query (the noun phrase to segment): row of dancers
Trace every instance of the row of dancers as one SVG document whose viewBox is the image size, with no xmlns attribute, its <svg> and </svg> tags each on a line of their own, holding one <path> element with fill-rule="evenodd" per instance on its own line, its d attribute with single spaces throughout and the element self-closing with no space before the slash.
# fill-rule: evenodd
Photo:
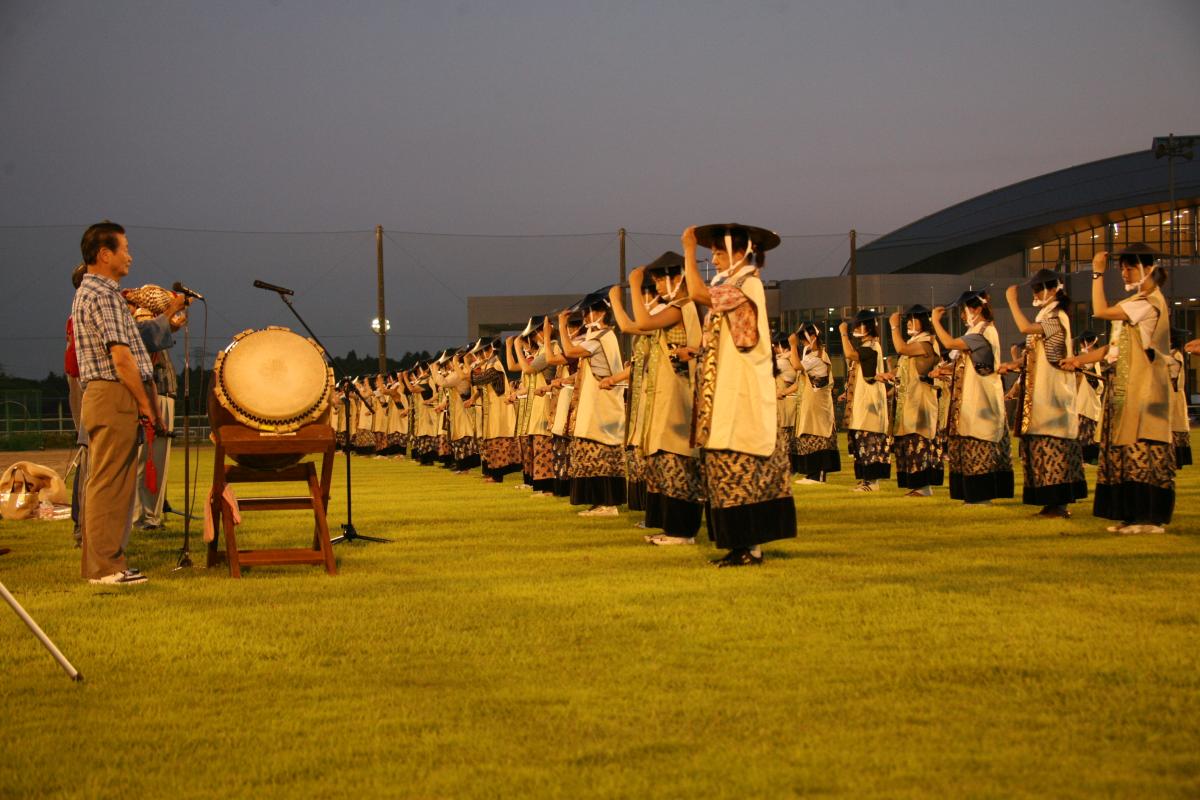
<svg viewBox="0 0 1200 800">
<path fill-rule="evenodd" d="M 668 252 L 630 274 L 628 303 L 621 285 L 593 292 L 568 309 L 530 319 L 523 332 L 505 339 L 483 338 L 394 375 L 358 379 L 366 404 L 351 394 L 349 418 L 336 427 L 361 454 L 401 455 L 463 473 L 479 468 L 488 483 L 520 473 L 519 487 L 539 496 L 567 497 L 586 516 L 617 516 L 622 505 L 645 513 L 646 541 L 656 545 L 693 544 L 705 517 L 712 542 L 726 551 L 718 566 L 760 565 L 763 543 L 796 536 L 792 483 L 817 486 L 842 469 L 837 431 L 845 431 L 858 493 L 878 492 L 892 474 L 906 498 L 928 498 L 945 485 L 951 498 L 973 508 L 1015 495 L 1010 436 L 1017 435 L 1024 476 L 1022 499 L 1042 518 L 1062 518 L 1090 492 L 1083 464 L 1097 463 L 1092 512 L 1117 533 L 1161 533 L 1173 515 L 1175 470 L 1191 461 L 1184 380 L 1186 331 L 1171 331 L 1162 286 L 1167 277 L 1158 252 L 1135 244 L 1116 255 L 1128 296 L 1110 306 L 1102 283 L 1110 257 L 1102 252 L 1093 261 L 1092 316 L 1111 323 L 1107 344 L 1091 331 L 1072 337 L 1064 277 L 1043 269 L 1025 282 L 1036 313 L 1031 319 L 1020 306 L 1022 286 L 1008 286 L 1005 303 L 1024 339 L 1004 360 L 989 292 L 971 289 L 944 307 L 913 306 L 888 316 L 864 310 L 838 327 L 847 373 L 836 397 L 833 365 L 822 326 L 807 322 L 792 334 L 771 336 L 760 274 L 779 237 L 765 228 L 729 223 L 688 228 L 682 236 L 683 254 Z M 706 282 L 697 267 L 696 247 L 709 248 L 716 274 Z M 631 336 L 629 357 L 622 356 L 618 332 Z M 951 333 L 948 314 L 957 314 L 963 334 Z M 883 336 L 889 337 L 895 363 L 883 354 Z M 1004 375 L 1016 376 L 1006 393 Z"/>
</svg>

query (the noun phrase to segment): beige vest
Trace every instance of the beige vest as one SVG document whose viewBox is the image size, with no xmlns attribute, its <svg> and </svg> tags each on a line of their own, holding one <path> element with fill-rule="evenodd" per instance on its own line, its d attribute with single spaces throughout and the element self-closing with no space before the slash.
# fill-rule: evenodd
<svg viewBox="0 0 1200 800">
<path fill-rule="evenodd" d="M 1173 432 L 1190 432 L 1187 404 L 1186 383 L 1186 359 L 1180 351 L 1172 351 L 1171 356 L 1179 365 L 1179 373 L 1172 388 L 1171 417 L 1171 428 Z"/>
<path fill-rule="evenodd" d="M 554 405 L 551 427 L 551 434 L 562 437 L 569 435 L 567 428 L 570 405 L 574 390 L 572 384 L 567 384 L 558 389 L 553 397 Z M 556 371 L 556 379 L 564 379 L 570 376 L 569 368 L 565 364 L 559 366 Z"/>
<path fill-rule="evenodd" d="M 549 392 L 537 395 L 537 390 L 547 385 L 544 372 L 534 372 L 523 375 L 523 383 L 527 383 L 529 396 L 529 415 L 527 429 L 528 434 L 541 436 L 550 435 L 550 423 L 548 411 Z M 546 352 L 544 348 L 538 354 Z"/>
<path fill-rule="evenodd" d="M 688 372 L 676 374 L 669 357 L 668 338 L 664 329 L 655 332 L 652 345 L 655 350 L 654 367 L 654 392 L 645 409 L 649 411 L 642 442 L 646 455 L 662 452 L 694 457 L 699 453 L 690 443 L 694 396 L 693 387 L 696 359 L 688 362 Z M 688 348 L 699 349 L 701 339 L 701 326 L 695 303 L 689 302 L 680 307 Z"/>
<path fill-rule="evenodd" d="M 1076 376 L 1071 372 L 1055 368 L 1046 358 L 1044 337 L 1040 333 L 1027 338 L 1025 358 L 1024 390 L 1022 396 L 1020 435 L 1033 435 L 1072 439 L 1078 437 L 1078 414 L 1076 408 Z M 1072 344 L 1069 318 L 1065 312 L 1058 310 L 1054 312 L 1064 329 L 1066 344 L 1066 355 L 1070 356 Z"/>
<path fill-rule="evenodd" d="M 897 371 L 898 380 L 896 392 L 896 418 L 893 432 L 895 436 L 917 435 L 933 440 L 938 430 L 939 408 L 937 392 L 934 385 L 922 380 L 921 369 L 927 374 L 939 360 L 936 355 L 939 351 L 934 337 L 925 332 L 909 339 L 909 344 L 926 343 L 932 346 L 934 356 L 929 364 L 924 357 L 899 356 Z"/>
<path fill-rule="evenodd" d="M 1094 421 L 1099 421 L 1102 413 L 1101 392 L 1104 384 L 1099 383 L 1097 388 L 1093 388 L 1083 373 L 1086 371 L 1098 376 L 1098 365 L 1092 364 L 1084 367 L 1076 375 L 1076 413 L 1081 417 L 1085 417 Z"/>
<path fill-rule="evenodd" d="M 1169 324 L 1166 303 L 1160 290 L 1156 288 L 1144 297 L 1159 313 L 1150 343 L 1142 342 L 1140 326 L 1129 323 L 1120 325 L 1118 361 L 1110 389 L 1113 393 L 1113 427 L 1111 446 L 1129 446 L 1140 440 L 1171 443 L 1171 393 L 1167 360 L 1169 356 Z M 1157 352 L 1153 362 L 1145 355 L 1148 348 Z"/>
<path fill-rule="evenodd" d="M 962 372 L 963 382 L 958 422 L 958 435 L 993 442 L 1002 442 L 1007 432 L 1007 421 L 1003 397 L 1004 391 L 1001 377 L 994 370 L 998 369 L 1000 361 L 1000 344 L 995 325 L 989 322 L 979 332 L 990 344 L 992 349 L 993 371 L 991 375 L 982 376 L 977 373 L 967 351 L 960 352 L 959 357 L 968 359 Z"/>
<path fill-rule="evenodd" d="M 576 376 L 576 388 L 580 392 L 573 435 L 577 438 L 585 439 L 609 446 L 623 446 L 625 435 L 625 389 L 620 387 L 604 390 L 599 389 L 599 380 L 593 375 L 589 358 L 581 358 Z M 623 370 L 617 337 L 612 330 L 607 330 L 599 338 L 604 357 L 609 366 L 611 375 L 616 375 Z"/>
<path fill-rule="evenodd" d="M 793 388 L 800 379 L 798 369 L 789 381 L 784 373 L 775 376 L 775 384 L 777 400 L 777 425 L 781 428 L 790 429 L 794 428 L 797 405 L 797 396 L 799 389 L 783 397 L 778 396 Z"/>
<path fill-rule="evenodd" d="M 477 386 L 482 420 L 482 439 L 508 438 L 515 435 L 516 421 L 516 406 L 505 401 L 510 388 L 507 375 L 504 371 L 498 357 L 494 357 L 482 367 L 485 369 L 490 368 L 498 369 L 503 377 L 503 384 L 498 394 L 491 386 Z M 482 409 L 486 404 L 486 412 Z"/>
<path fill-rule="evenodd" d="M 475 436 L 475 416 L 473 410 L 464 406 L 464 399 L 456 388 L 449 391 L 450 437 L 455 441 Z"/>
<path fill-rule="evenodd" d="M 799 369 L 798 374 L 798 381 L 802 384 L 798 390 L 798 409 L 796 417 L 795 434 L 800 435 L 810 435 L 824 437 L 832 436 L 835 429 L 835 408 L 832 396 L 833 383 L 830 370 L 830 377 L 822 388 L 815 388 L 804 369 Z M 832 367 L 827 350 L 821 350 L 821 359 L 828 367 Z"/>
<path fill-rule="evenodd" d="M 657 331 L 649 334 L 637 334 L 634 338 L 633 353 L 630 366 L 630 386 L 629 405 L 627 419 L 626 446 L 642 447 L 646 431 L 647 418 L 651 410 L 652 397 L 650 398 L 646 373 L 653 360 L 648 353 L 656 346 L 656 338 L 662 331 Z"/>
<path fill-rule="evenodd" d="M 745 352 L 735 346 L 729 324 L 722 324 L 718 344 L 715 385 L 710 388 L 713 394 L 710 432 L 702 447 L 712 450 L 728 450 L 766 457 L 773 453 L 778 433 L 775 390 L 772 369 L 773 350 L 770 339 L 765 292 L 761 280 L 752 274 L 742 282 L 740 288 L 757 310 L 758 343 Z"/>
<path fill-rule="evenodd" d="M 855 384 L 853 390 L 853 403 L 850 416 L 849 429 L 875 433 L 887 433 L 889 428 L 889 415 L 887 401 L 887 386 L 881 381 L 869 382 L 864 378 L 860 362 L 853 371 Z M 864 346 L 875 351 L 877 356 L 877 370 L 884 371 L 885 363 L 880 342 L 876 341 Z"/>
</svg>

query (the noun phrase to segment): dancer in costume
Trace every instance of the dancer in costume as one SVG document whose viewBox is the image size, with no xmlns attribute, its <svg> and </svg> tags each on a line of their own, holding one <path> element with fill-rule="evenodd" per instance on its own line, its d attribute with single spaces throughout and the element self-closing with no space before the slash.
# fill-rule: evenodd
<svg viewBox="0 0 1200 800">
<path fill-rule="evenodd" d="M 1113 322 L 1108 344 L 1063 361 L 1065 368 L 1076 368 L 1102 361 L 1108 365 L 1102 421 L 1099 465 L 1093 510 L 1094 516 L 1117 521 L 1108 531 L 1125 534 L 1162 533 L 1172 517 L 1175 500 L 1175 449 L 1171 430 L 1169 356 L 1170 347 L 1168 306 L 1160 288 L 1167 279 L 1166 269 L 1156 261 L 1162 255 L 1141 242 L 1125 248 L 1118 256 L 1124 286 L 1131 294 L 1115 305 L 1108 305 L 1103 284 L 1109 253 L 1097 252 L 1092 261 L 1092 316 Z"/>
<path fill-rule="evenodd" d="M 1095 465 L 1098 459 L 1099 449 L 1099 423 L 1102 413 L 1102 401 L 1103 383 L 1100 363 L 1092 363 L 1080 368 L 1076 373 L 1076 409 L 1079 419 L 1079 439 L 1083 461 L 1087 464 Z M 1075 343 L 1074 352 L 1081 356 L 1086 355 L 1093 347 L 1097 346 L 1099 337 L 1095 332 L 1089 330 L 1081 333 Z"/>
<path fill-rule="evenodd" d="M 839 323 L 839 330 L 848 369 L 846 384 L 844 418 L 848 436 L 848 450 L 854 461 L 855 476 L 858 480 L 854 492 L 873 492 L 879 489 L 879 480 L 889 478 L 891 470 L 891 447 L 889 414 L 886 382 L 880 379 L 880 374 L 887 374 L 887 363 L 879 340 L 878 313 L 864 309 L 857 313 L 851 324 Z"/>
<path fill-rule="evenodd" d="M 792 366 L 797 370 L 798 406 L 791 448 L 791 471 L 801 476 L 794 482 L 801 485 L 825 484 L 828 473 L 840 472 L 840 451 L 838 445 L 830 358 L 824 345 L 820 326 L 808 321 L 789 337 L 789 356 Z"/>
<path fill-rule="evenodd" d="M 549 322 L 547 316 L 537 315 L 528 320 L 526 327 L 521 335 L 526 340 L 534 343 L 532 357 L 527 359 L 525 350 L 517 348 L 516 357 L 528 398 L 527 427 L 530 456 L 528 466 L 534 496 L 552 496 L 554 487 L 554 453 L 551 430 L 551 409 L 548 388 L 554 376 L 554 368 L 550 363 L 551 347 Z"/>
<path fill-rule="evenodd" d="M 932 327 L 931 310 L 921 305 L 913 305 L 902 313 L 896 312 L 888 318 L 893 347 L 899 356 L 895 374 L 880 376 L 895 383 L 895 410 L 892 419 L 893 447 L 895 458 L 898 487 L 909 490 L 904 497 L 931 497 L 933 487 L 944 483 L 943 451 L 937 434 L 939 414 L 938 394 L 931 373 L 941 362 L 941 352 Z"/>
<path fill-rule="evenodd" d="M 602 388 L 601 382 L 621 372 L 623 368 L 617 337 L 612 326 L 607 289 L 591 294 L 579 302 L 579 310 L 583 312 L 585 333 L 581 339 L 576 340 L 565 334 L 559 336 L 564 355 L 578 360 L 579 366 L 575 378 L 576 411 L 570 451 L 571 505 L 588 505 L 580 516 L 616 516 L 626 497 L 624 445 L 625 433 L 625 388 L 610 381 Z M 568 312 L 559 314 L 560 333 L 568 328 Z"/>
<path fill-rule="evenodd" d="M 1077 379 L 1073 372 L 1060 367 L 1062 360 L 1070 356 L 1072 341 L 1069 318 L 1066 311 L 1071 305 L 1060 276 L 1043 268 L 1027 281 L 1033 292 L 1033 305 L 1039 309 L 1034 322 L 1028 319 L 1019 306 L 1017 285 L 1008 286 L 1006 297 L 1015 325 L 1026 337 L 1013 432 L 1020 437 L 1020 453 L 1024 468 L 1023 503 L 1042 506 L 1037 515 L 1044 518 L 1070 518 L 1069 504 L 1088 495 L 1084 476 L 1082 450 L 1078 438 Z"/>
<path fill-rule="evenodd" d="M 627 399 L 626 444 L 627 505 L 630 511 L 646 511 L 646 519 L 635 526 L 641 528 L 661 528 L 660 506 L 656 503 L 652 512 L 646 473 L 646 460 L 643 446 L 645 423 L 649 413 L 646 375 L 648 354 L 653 344 L 651 332 L 643 330 L 624 309 L 621 286 L 616 285 L 610 288 L 609 298 L 616 326 L 621 333 L 632 337 L 632 353 L 630 361 L 622 372 L 607 379 L 608 383 L 629 382 L 629 393 Z M 631 292 L 631 309 L 656 305 L 658 298 L 653 282 L 647 282 Z"/>
<path fill-rule="evenodd" d="M 482 407 L 482 435 L 480 450 L 485 482 L 498 483 L 503 481 L 505 475 L 520 470 L 522 466 L 519 445 L 515 435 L 516 421 L 516 408 L 506 401 L 509 390 L 509 381 L 498 354 L 500 340 L 480 340 L 472 349 L 479 358 L 470 378 L 475 391 L 473 401 Z"/>
<path fill-rule="evenodd" d="M 795 425 L 798 397 L 800 386 L 798 369 L 792 365 L 789 352 L 788 337 L 784 334 L 776 334 L 772 339 L 774 361 L 773 368 L 776 389 L 778 434 L 783 439 L 786 450 L 790 455 Z"/>
<path fill-rule="evenodd" d="M 687 228 L 681 237 L 689 298 L 709 309 L 704 325 L 699 365 L 691 445 L 700 448 L 708 509 L 709 534 L 716 546 L 729 552 L 713 563 L 725 567 L 762 564 L 762 543 L 796 536 L 796 516 L 790 481 L 788 456 L 778 435 L 770 337 L 765 294 L 760 276 L 766 252 L 780 244 L 779 235 L 761 228 L 732 223 Z M 697 244 L 709 248 L 716 273 L 709 285 L 701 276 L 696 259 Z"/>
<path fill-rule="evenodd" d="M 641 445 L 646 457 L 648 520 L 653 520 L 662 533 L 646 535 L 647 542 L 659 546 L 693 544 L 702 520 L 705 496 L 698 451 L 691 442 L 696 361 L 702 341 L 702 328 L 696 306 L 686 291 L 682 255 L 667 251 L 650 264 L 631 272 L 630 279 L 633 298 L 650 295 L 643 290 L 647 280 L 653 281 L 655 299 L 651 304 L 633 305 L 637 329 L 649 334 L 645 366 L 644 401 L 640 425 Z M 615 293 L 614 310 L 620 295 Z"/>
<path fill-rule="evenodd" d="M 1186 381 L 1187 375 L 1187 354 L 1184 348 L 1191 332 L 1186 329 L 1174 328 L 1171 332 L 1171 360 L 1168 364 L 1171 383 L 1171 403 L 1172 437 L 1175 450 L 1177 470 L 1193 463 L 1190 441 L 1190 422 L 1188 412 Z"/>
<path fill-rule="evenodd" d="M 972 506 L 989 505 L 993 499 L 1013 497 L 1014 485 L 1008 427 L 1004 407 L 1004 388 L 997 370 L 1000 363 L 1000 342 L 994 323 L 987 292 L 983 290 L 966 291 L 949 307 L 959 309 L 966 332 L 960 337 L 953 336 L 941 325 L 946 308 L 941 306 L 933 308 L 932 323 L 941 345 L 954 352 L 947 423 L 947 441 L 951 497 Z"/>
</svg>

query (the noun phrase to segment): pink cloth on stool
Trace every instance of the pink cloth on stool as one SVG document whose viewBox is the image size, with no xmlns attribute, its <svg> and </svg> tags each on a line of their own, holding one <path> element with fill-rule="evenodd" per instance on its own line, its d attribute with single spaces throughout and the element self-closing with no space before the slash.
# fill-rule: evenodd
<svg viewBox="0 0 1200 800">
<path fill-rule="evenodd" d="M 235 525 L 240 524 L 241 520 L 240 511 L 237 499 L 231 487 L 227 484 L 224 489 L 221 499 L 222 505 L 230 509 L 232 514 L 232 518 Z M 215 537 L 215 530 L 212 515 L 212 507 L 213 493 L 210 489 L 208 501 L 205 505 L 204 526 L 204 542 L 212 542 Z"/>
</svg>

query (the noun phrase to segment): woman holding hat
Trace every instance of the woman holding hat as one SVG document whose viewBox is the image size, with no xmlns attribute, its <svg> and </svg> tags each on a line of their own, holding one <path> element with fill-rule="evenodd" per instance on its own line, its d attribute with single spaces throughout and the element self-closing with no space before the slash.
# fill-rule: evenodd
<svg viewBox="0 0 1200 800">
<path fill-rule="evenodd" d="M 479 465 L 477 442 L 475 438 L 474 421 L 473 415 L 465 403 L 471 394 L 470 371 L 463 362 L 465 347 L 452 353 L 447 363 L 447 372 L 444 382 L 446 390 L 445 400 L 449 429 L 448 433 L 452 462 L 452 470 L 457 474 L 462 474 Z"/>
<path fill-rule="evenodd" d="M 525 350 L 518 348 L 515 352 L 516 360 L 522 375 L 522 383 L 526 388 L 528 408 L 526 429 L 529 439 L 529 465 L 531 485 L 535 496 L 548 496 L 553 494 L 555 475 L 548 387 L 554 376 L 554 367 L 550 361 L 550 331 L 547 317 L 539 315 L 530 318 L 522 335 L 535 344 L 533 355 L 527 359 Z"/>
<path fill-rule="evenodd" d="M 888 433 L 890 425 L 886 382 L 879 377 L 887 373 L 887 366 L 878 335 L 878 314 L 864 309 L 858 312 L 850 325 L 845 322 L 838 324 L 848 368 L 844 417 L 848 436 L 848 450 L 854 461 L 855 476 L 858 480 L 855 492 L 872 492 L 878 490 L 879 480 L 889 478 L 891 470 L 891 442 Z"/>
<path fill-rule="evenodd" d="M 1076 399 L 1075 406 L 1079 420 L 1079 430 L 1078 437 L 1083 461 L 1088 464 L 1097 464 L 1099 449 L 1099 430 L 1098 423 L 1101 418 L 1103 382 L 1101 368 L 1097 362 L 1079 368 L 1076 372 Z M 1089 330 L 1081 333 L 1075 342 L 1074 352 L 1081 356 L 1085 355 L 1097 346 L 1099 336 L 1094 332 Z"/>
<path fill-rule="evenodd" d="M 702 331 L 698 313 L 684 286 L 682 255 L 668 251 L 650 264 L 631 273 L 630 282 L 634 295 L 651 296 L 653 301 L 634 306 L 637 330 L 649 333 L 643 388 L 646 397 L 641 418 L 640 439 L 645 456 L 648 494 L 647 525 L 661 528 L 664 533 L 647 536 L 648 543 L 661 546 L 694 544 L 703 514 L 704 492 L 698 453 L 691 441 L 691 424 L 693 415 L 695 355 L 700 349 Z M 653 293 L 638 291 L 645 288 L 647 277 L 652 281 Z"/>
<path fill-rule="evenodd" d="M 1119 521 L 1108 530 L 1124 534 L 1163 533 L 1172 516 L 1175 499 L 1175 452 L 1171 428 L 1169 364 L 1169 321 L 1167 305 L 1160 288 L 1166 280 L 1166 270 L 1155 261 L 1161 255 L 1142 243 L 1131 245 L 1118 255 L 1124 286 L 1132 294 L 1114 306 L 1108 305 L 1103 284 L 1109 253 L 1097 252 L 1092 261 L 1092 316 L 1113 322 L 1108 344 L 1064 362 L 1068 369 L 1103 361 L 1109 366 L 1102 423 L 1100 457 L 1093 511 L 1096 516 Z"/>
<path fill-rule="evenodd" d="M 840 451 L 838 447 L 835 408 L 832 395 L 831 361 L 821 338 L 821 327 L 814 323 L 806 321 L 789 339 L 789 355 L 792 366 L 797 372 L 798 404 L 790 454 L 792 472 L 802 475 L 795 482 L 802 485 L 825 483 L 827 474 L 840 471 Z"/>
<path fill-rule="evenodd" d="M 1066 311 L 1070 302 L 1059 275 L 1043 268 L 1027 281 L 1033 292 L 1033 305 L 1039 309 L 1032 323 L 1019 306 L 1017 285 L 1008 286 L 1006 299 L 1016 327 L 1026 336 L 1014 427 L 1015 434 L 1020 437 L 1020 453 L 1024 468 L 1023 503 L 1041 506 L 1039 517 L 1070 518 L 1069 504 L 1087 496 L 1087 484 L 1084 478 L 1082 452 L 1078 437 L 1077 388 L 1075 375 L 1060 366 L 1063 359 L 1071 355 L 1070 321 Z"/>
<path fill-rule="evenodd" d="M 622 372 L 601 381 L 602 388 L 617 383 L 628 383 L 626 431 L 625 446 L 627 486 L 627 506 L 632 511 L 644 511 L 647 515 L 645 522 L 638 523 L 636 527 L 658 527 L 660 522 L 651 520 L 649 489 L 647 482 L 645 454 L 642 447 L 643 430 L 647 414 L 646 373 L 647 355 L 651 346 L 650 334 L 640 328 L 624 308 L 622 287 L 618 284 L 609 288 L 609 300 L 617 329 L 632 338 L 631 357 Z M 653 285 L 647 284 L 641 287 L 640 293 L 635 290 L 631 298 L 631 309 L 656 303 L 657 298 Z"/>
<path fill-rule="evenodd" d="M 548 396 L 547 404 L 550 415 L 551 444 L 554 458 L 554 475 L 553 496 L 566 498 L 570 496 L 570 448 L 574 403 L 574 381 L 578 362 L 565 356 L 559 343 L 552 338 L 548 338 L 548 352 L 547 363 L 555 369 L 555 374 L 546 391 Z M 547 336 L 552 337 L 556 324 L 560 334 L 574 340 L 582 338 L 582 317 L 577 310 L 568 309 L 565 329 L 561 319 L 556 323 L 552 323 L 548 314 L 544 327 Z"/>
<path fill-rule="evenodd" d="M 506 401 L 510 389 L 508 377 L 500 361 L 498 351 L 500 344 L 499 340 L 482 341 L 477 345 L 478 363 L 472 373 L 471 381 L 475 392 L 472 399 L 482 407 L 482 430 L 480 448 L 485 483 L 501 483 L 505 475 L 520 470 L 522 465 L 519 444 L 515 436 L 516 408 Z"/>
<path fill-rule="evenodd" d="M 965 291 L 951 307 L 958 307 L 966 331 L 962 337 L 954 337 L 941 324 L 946 309 L 940 306 L 933 309 L 931 319 L 936 334 L 942 346 L 954 352 L 947 426 L 947 441 L 951 497 L 970 505 L 989 505 L 994 498 L 1012 498 L 1014 490 L 1009 433 L 1004 405 L 1004 389 L 998 370 L 1001 360 L 1000 342 L 986 290 Z"/>
<path fill-rule="evenodd" d="M 1175 450 L 1177 470 L 1193 463 L 1190 441 L 1190 426 L 1188 410 L 1186 385 L 1187 355 L 1184 349 L 1191 332 L 1186 329 L 1174 328 L 1171 332 L 1171 359 L 1168 365 L 1171 384 L 1171 413 L 1173 442 Z"/>
<path fill-rule="evenodd" d="M 796 515 L 790 482 L 788 456 L 778 435 L 770 337 L 765 294 L 759 272 L 765 261 L 765 253 L 780 243 L 778 235 L 764 229 L 731 223 L 688 228 L 682 235 L 687 286 L 691 301 L 708 307 L 697 370 L 692 445 L 700 448 L 707 501 L 709 533 L 717 547 L 730 551 L 715 564 L 726 567 L 762 564 L 762 543 L 796 536 Z M 704 282 L 696 262 L 697 244 L 710 248 L 716 273 L 709 285 Z"/>
<path fill-rule="evenodd" d="M 796 416 L 798 393 L 800 386 L 798 369 L 792 365 L 787 335 L 777 334 L 772 337 L 773 354 L 774 358 L 773 371 L 776 386 L 778 435 L 783 439 L 785 449 L 790 455 Z"/>
<path fill-rule="evenodd" d="M 885 375 L 880 377 L 895 380 L 896 390 L 892 432 L 898 485 L 909 490 L 905 497 L 927 497 L 932 495 L 932 486 L 942 486 L 944 479 L 943 456 L 938 437 L 939 404 L 937 391 L 931 374 L 941 361 L 940 349 L 933 330 L 930 309 L 915 304 L 904 311 L 891 314 L 889 324 L 893 347 L 899 356 L 895 375 Z"/>
<path fill-rule="evenodd" d="M 515 408 L 515 420 L 514 435 L 517 440 L 521 460 L 522 482 L 514 488 L 520 490 L 532 490 L 532 476 L 533 462 L 532 444 L 529 437 L 530 405 L 533 396 L 528 390 L 529 376 L 523 371 L 521 358 L 526 363 L 533 358 L 524 332 L 507 338 L 505 345 L 505 363 L 508 373 L 518 375 L 517 379 L 510 384 L 506 402 Z"/>
<path fill-rule="evenodd" d="M 589 505 L 580 516 L 616 516 L 626 497 L 624 441 L 625 437 L 625 416 L 624 387 L 609 383 L 602 387 L 601 382 L 623 371 L 623 366 L 617 337 L 610 324 L 609 302 L 606 290 L 594 293 L 581 300 L 585 332 L 581 340 L 575 340 L 564 334 L 559 338 L 565 356 L 579 360 L 579 367 L 575 379 L 576 411 L 570 451 L 571 505 Z M 568 328 L 568 312 L 560 312 L 560 333 Z"/>
</svg>

